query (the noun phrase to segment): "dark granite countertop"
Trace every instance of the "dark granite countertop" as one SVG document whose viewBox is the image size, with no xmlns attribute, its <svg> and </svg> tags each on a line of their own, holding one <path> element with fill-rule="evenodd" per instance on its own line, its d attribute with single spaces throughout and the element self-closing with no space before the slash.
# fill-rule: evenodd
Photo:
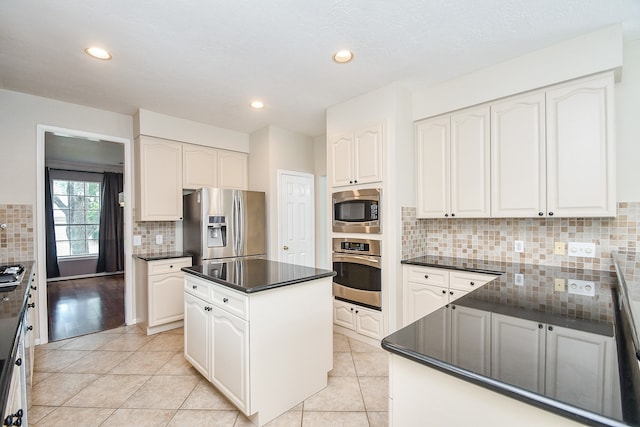
<svg viewBox="0 0 640 427">
<path fill-rule="evenodd" d="M 252 293 L 313 280 L 325 277 L 331 277 L 335 275 L 333 271 L 261 259 L 234 259 L 229 261 L 212 260 L 200 265 L 182 268 L 183 271 L 245 293 Z"/>
<path fill-rule="evenodd" d="M 465 366 L 461 359 L 475 360 L 488 354 L 468 354 L 458 360 L 442 354 L 432 343 L 453 331 L 452 327 L 444 331 L 442 319 L 447 316 L 451 318 L 456 307 L 465 307 L 475 310 L 493 320 L 498 314 L 540 323 L 539 327 L 557 326 L 609 337 L 621 338 L 616 318 L 618 281 L 615 273 L 607 271 L 595 271 L 525 264 L 498 263 L 486 261 L 427 256 L 404 261 L 403 264 L 424 266 L 493 274 L 500 274 L 496 279 L 444 307 L 393 333 L 382 340 L 382 347 L 391 352 L 482 386 L 578 421 L 593 425 L 625 425 L 631 421 L 623 415 L 625 405 L 634 404 L 636 396 L 621 395 L 622 409 L 616 410 L 619 415 L 603 414 L 590 407 L 580 407 L 577 403 L 560 401 L 544 390 L 530 390 L 501 379 L 500 375 L 492 369 L 478 369 Z M 594 287 L 585 289 L 585 284 L 574 280 L 593 282 Z M 614 353 L 610 363 L 617 359 L 615 342 L 611 346 Z M 555 279 L 564 279 L 564 286 L 555 286 Z M 618 375 L 617 366 L 609 365 L 610 371 Z M 494 357 L 491 352 L 495 350 L 489 346 L 488 357 Z M 596 393 L 592 390 L 581 390 L 585 393 Z"/>
<path fill-rule="evenodd" d="M 5 288 L 0 288 L 0 395 L 2 404 L 3 414 L 7 403 L 7 397 L 14 367 L 15 349 L 16 339 L 26 306 L 31 284 L 35 273 L 34 269 L 35 265 L 33 261 L 14 262 L 9 265 L 21 264 L 26 268 L 19 285 Z"/>
<path fill-rule="evenodd" d="M 188 257 L 192 257 L 191 253 L 174 251 L 172 252 L 160 252 L 145 254 L 137 254 L 133 256 L 145 261 L 153 261 L 167 259 L 179 258 Z"/>
</svg>

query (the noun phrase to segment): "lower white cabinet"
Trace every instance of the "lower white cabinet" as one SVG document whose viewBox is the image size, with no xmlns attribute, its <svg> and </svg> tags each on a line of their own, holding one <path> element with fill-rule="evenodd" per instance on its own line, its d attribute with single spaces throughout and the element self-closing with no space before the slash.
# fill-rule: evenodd
<svg viewBox="0 0 640 427">
<path fill-rule="evenodd" d="M 137 315 L 148 335 L 181 326 L 184 315 L 183 293 L 184 277 L 181 268 L 191 266 L 193 261 L 191 257 L 176 258 L 147 261 L 137 258 L 135 262 L 136 280 L 136 307 Z"/>
<path fill-rule="evenodd" d="M 247 294 L 190 274 L 184 274 L 184 346 L 185 358 L 209 381 L 255 424 L 260 426 L 270 421 L 326 387 L 328 372 L 333 368 L 331 307 L 332 295 L 332 281 L 329 277 Z"/>
<path fill-rule="evenodd" d="M 381 312 L 339 300 L 334 300 L 333 307 L 333 314 L 334 324 L 353 331 L 359 334 L 375 339 L 381 339 L 383 334 L 383 321 Z"/>
<path fill-rule="evenodd" d="M 491 281 L 498 276 L 487 274 L 412 265 L 404 265 L 403 270 L 403 327 L 433 312 Z"/>
</svg>

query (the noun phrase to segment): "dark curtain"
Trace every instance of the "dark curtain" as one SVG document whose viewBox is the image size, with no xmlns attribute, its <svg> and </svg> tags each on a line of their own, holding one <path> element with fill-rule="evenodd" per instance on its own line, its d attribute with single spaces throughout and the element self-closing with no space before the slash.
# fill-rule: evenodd
<svg viewBox="0 0 640 427">
<path fill-rule="evenodd" d="M 60 275 L 57 259 L 57 251 L 55 235 L 55 231 L 51 185 L 51 181 L 49 172 L 49 168 L 45 168 L 45 203 L 46 249 L 46 258 L 47 276 L 48 278 L 59 277 Z"/>
<path fill-rule="evenodd" d="M 97 267 L 97 272 L 116 272 L 124 270 L 124 239 L 123 216 L 123 209 L 119 204 L 119 193 L 123 191 L 123 174 L 117 173 L 105 172 L 102 184 L 102 200 L 99 231 L 99 253 Z"/>
</svg>

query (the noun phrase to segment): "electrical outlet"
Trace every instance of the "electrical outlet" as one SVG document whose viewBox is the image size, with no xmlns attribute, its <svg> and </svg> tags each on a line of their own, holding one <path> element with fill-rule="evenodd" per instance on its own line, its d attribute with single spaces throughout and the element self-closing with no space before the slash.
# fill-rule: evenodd
<svg viewBox="0 0 640 427">
<path fill-rule="evenodd" d="M 163 242 L 163 236 L 161 235 L 156 235 L 156 244 L 162 244 Z"/>
<path fill-rule="evenodd" d="M 574 279 L 570 279 L 568 286 L 568 292 L 571 294 L 583 295 L 588 296 L 595 296 L 595 283 L 591 281 L 587 281 Z"/>
<path fill-rule="evenodd" d="M 566 243 L 564 242 L 555 242 L 554 247 L 554 254 L 557 255 L 565 255 L 566 253 Z"/>
<path fill-rule="evenodd" d="M 523 253 L 524 251 L 524 242 L 520 240 L 516 240 L 515 242 L 514 240 L 514 252 L 519 253 Z"/>
<path fill-rule="evenodd" d="M 133 238 L 133 246 L 140 246 L 142 243 L 141 239 L 141 235 L 134 235 Z"/>
<path fill-rule="evenodd" d="M 571 257 L 580 257 L 595 258 L 596 248 L 594 243 L 568 242 L 568 255 Z"/>
<path fill-rule="evenodd" d="M 524 284 L 524 275 L 520 273 L 516 273 L 514 277 L 514 285 L 519 286 L 523 286 Z"/>
<path fill-rule="evenodd" d="M 561 278 L 555 278 L 554 281 L 554 290 L 557 292 L 564 292 L 565 290 L 565 288 L 566 280 Z"/>
</svg>

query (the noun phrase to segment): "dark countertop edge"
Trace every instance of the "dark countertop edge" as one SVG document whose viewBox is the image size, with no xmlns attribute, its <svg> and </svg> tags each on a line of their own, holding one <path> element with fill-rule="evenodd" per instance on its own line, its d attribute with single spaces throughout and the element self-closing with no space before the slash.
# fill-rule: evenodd
<svg viewBox="0 0 640 427">
<path fill-rule="evenodd" d="M 434 263 L 419 261 L 416 259 L 409 259 L 407 260 L 402 260 L 400 264 L 415 265 L 436 268 L 442 268 L 452 270 L 471 272 L 478 273 L 500 275 L 504 274 L 504 271 L 491 270 L 479 268 L 465 267 L 460 267 L 447 264 L 442 264 Z M 473 260 L 479 262 L 483 262 L 480 260 Z"/>
<path fill-rule="evenodd" d="M 429 368 L 433 368 L 461 379 L 537 407 L 581 423 L 596 426 L 609 426 L 622 427 L 628 425 L 610 418 L 575 407 L 539 394 L 522 389 L 463 369 L 424 355 L 406 348 L 397 346 L 385 340 L 380 341 L 383 349 Z"/>
<path fill-rule="evenodd" d="M 191 258 L 194 256 L 190 253 L 172 252 L 171 253 L 155 254 L 134 254 L 133 257 L 146 261 L 151 261 L 167 259 L 182 258 Z"/>
<path fill-rule="evenodd" d="M 16 350 L 15 345 L 17 335 L 22 324 L 22 320 L 24 316 L 31 283 L 34 277 L 35 261 L 22 261 L 15 264 L 26 264 L 29 266 L 25 270 L 20 287 L 24 282 L 25 288 L 19 318 L 16 328 L 12 335 L 12 340 L 8 354 L 8 358 L 2 367 L 0 375 L 0 403 L 3 413 L 5 412 L 6 408 L 9 389 L 13 373 L 13 369 L 16 367 L 14 358 Z M 0 289 L 0 295 L 2 292 Z"/>
<path fill-rule="evenodd" d="M 314 280 L 327 277 L 332 277 L 336 275 L 334 271 L 329 271 L 297 279 L 286 281 L 267 284 L 250 288 L 246 288 L 214 277 L 191 270 L 187 267 L 183 267 L 181 270 L 185 272 L 222 285 L 227 287 L 244 293 L 249 294 L 272 289 L 282 287 Z"/>
</svg>

